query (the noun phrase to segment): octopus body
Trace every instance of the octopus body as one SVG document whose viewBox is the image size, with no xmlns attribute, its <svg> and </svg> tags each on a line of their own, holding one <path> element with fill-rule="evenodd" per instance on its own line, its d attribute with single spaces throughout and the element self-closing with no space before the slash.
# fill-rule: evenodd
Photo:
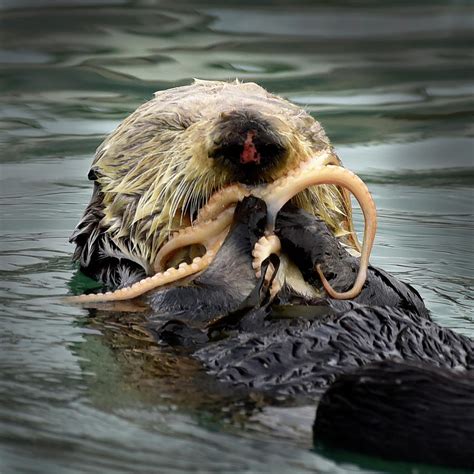
<svg viewBox="0 0 474 474">
<path fill-rule="evenodd" d="M 254 186 L 239 184 L 230 185 L 215 193 L 200 211 L 192 225 L 177 232 L 160 248 L 153 266 L 156 273 L 128 287 L 111 292 L 70 297 L 69 301 L 75 303 L 95 303 L 133 299 L 165 285 L 178 282 L 186 278 L 191 277 L 204 270 L 212 263 L 214 257 L 223 243 L 229 231 L 236 203 L 245 197 L 251 195 L 261 198 L 267 205 L 267 223 L 265 235 L 258 241 L 253 251 L 253 267 L 258 277 L 262 262 L 272 253 L 279 253 L 281 248 L 278 237 L 274 233 L 275 219 L 280 209 L 296 195 L 311 186 L 326 184 L 333 184 L 343 187 L 352 193 L 360 204 L 365 220 L 364 233 L 359 270 L 353 286 L 349 291 L 339 293 L 330 286 L 318 264 L 316 269 L 326 292 L 334 299 L 349 299 L 357 296 L 365 283 L 370 254 L 374 241 L 377 223 L 375 205 L 366 186 L 360 178 L 334 161 L 332 151 L 328 148 L 315 155 L 287 174 L 271 183 Z M 193 259 L 191 263 L 182 262 L 176 267 L 167 268 L 167 263 L 177 250 L 199 243 L 205 248 L 204 254 Z M 272 287 L 273 296 L 279 288 Z"/>
</svg>

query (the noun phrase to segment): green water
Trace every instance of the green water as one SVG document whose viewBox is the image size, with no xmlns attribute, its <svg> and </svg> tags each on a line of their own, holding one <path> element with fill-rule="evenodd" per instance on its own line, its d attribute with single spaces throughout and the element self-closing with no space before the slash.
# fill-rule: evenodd
<svg viewBox="0 0 474 474">
<path fill-rule="evenodd" d="M 418 288 L 437 322 L 474 337 L 472 286 L 474 278 L 473 247 L 473 101 L 472 14 L 468 1 L 427 2 L 257 1 L 79 1 L 3 0 L 0 12 L 0 109 L 1 203 L 0 459 L 0 473 L 153 472 L 293 473 L 306 472 L 415 472 L 409 465 L 387 464 L 312 450 L 310 431 L 315 408 L 271 406 L 258 399 L 246 400 L 225 391 L 204 375 L 195 362 L 149 342 L 140 331 L 140 314 L 125 320 L 113 314 L 95 314 L 61 303 L 58 297 L 67 294 L 74 271 L 68 239 L 90 197 L 91 188 L 86 176 L 96 147 L 118 123 L 156 90 L 190 83 L 193 78 L 251 80 L 302 105 L 321 121 L 345 165 L 361 175 L 369 185 L 379 209 L 380 226 L 372 261 Z M 427 467 L 416 472 L 434 472 Z"/>
</svg>

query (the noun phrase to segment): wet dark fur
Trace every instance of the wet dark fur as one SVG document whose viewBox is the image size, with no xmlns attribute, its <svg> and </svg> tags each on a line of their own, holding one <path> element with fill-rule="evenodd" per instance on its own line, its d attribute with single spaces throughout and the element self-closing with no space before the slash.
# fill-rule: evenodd
<svg viewBox="0 0 474 474">
<path fill-rule="evenodd" d="M 378 268 L 370 267 L 367 281 L 361 294 L 354 301 L 341 301 L 325 298 L 304 302 L 286 290 L 279 295 L 279 305 L 270 305 L 262 281 L 255 283 L 250 265 L 250 250 L 262 231 L 266 213 L 264 203 L 254 198 L 248 198 L 238 206 L 232 231 L 212 265 L 188 287 L 158 291 L 149 297 L 149 301 L 157 315 L 157 320 L 150 320 L 150 327 L 158 339 L 172 345 L 185 348 L 206 367 L 207 371 L 223 383 L 280 398 L 316 399 L 339 377 L 379 361 L 388 361 L 386 367 L 400 361 L 418 364 L 419 376 L 429 378 L 433 367 L 445 368 L 445 380 L 464 380 L 462 374 L 474 369 L 474 341 L 433 323 L 417 291 Z M 316 286 L 320 285 L 312 269 L 320 262 L 330 282 L 340 291 L 350 286 L 358 267 L 358 259 L 349 255 L 320 219 L 291 206 L 287 206 L 278 216 L 276 232 L 281 239 L 283 248 L 299 266 L 305 277 Z M 433 424 L 439 413 L 429 409 L 430 403 L 424 404 L 422 385 L 410 391 L 417 400 L 412 403 L 418 410 L 412 431 L 410 416 L 403 421 L 407 436 L 398 440 L 405 447 L 396 451 L 396 458 L 439 463 L 439 458 L 424 455 L 410 440 L 419 435 L 428 444 L 438 433 L 427 431 L 420 435 L 417 423 Z M 439 390 L 440 379 L 433 378 L 431 389 L 440 393 L 440 406 L 445 403 L 463 404 L 464 391 L 452 397 L 448 391 Z M 368 452 L 385 456 L 384 437 L 365 433 L 375 444 Z M 445 411 L 446 433 L 457 428 L 471 432 L 471 427 L 459 427 L 459 419 Z M 408 389 L 418 378 L 401 373 L 391 381 Z M 373 396 L 374 416 L 381 408 L 378 396 L 374 391 Z M 357 430 L 357 419 L 348 417 L 347 430 Z M 472 390 L 473 378 L 466 375 L 464 385 Z M 393 405 L 395 413 L 405 408 Z M 447 443 L 446 454 L 455 445 Z M 390 388 L 385 403 L 390 404 Z M 163 325 L 163 314 L 170 320 Z M 387 371 L 387 381 L 393 372 Z M 336 435 L 332 440 L 338 444 Z"/>
</svg>

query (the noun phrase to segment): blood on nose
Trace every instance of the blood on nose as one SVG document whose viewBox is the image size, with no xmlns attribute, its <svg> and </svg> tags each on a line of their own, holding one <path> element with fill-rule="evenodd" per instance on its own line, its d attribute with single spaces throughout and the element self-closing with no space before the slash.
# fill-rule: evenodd
<svg viewBox="0 0 474 474">
<path fill-rule="evenodd" d="M 251 163 L 260 164 L 261 157 L 256 148 L 253 142 L 253 138 L 255 137 L 255 131 L 248 131 L 246 139 L 243 145 L 243 150 L 240 155 L 240 163 L 244 164 Z"/>
</svg>

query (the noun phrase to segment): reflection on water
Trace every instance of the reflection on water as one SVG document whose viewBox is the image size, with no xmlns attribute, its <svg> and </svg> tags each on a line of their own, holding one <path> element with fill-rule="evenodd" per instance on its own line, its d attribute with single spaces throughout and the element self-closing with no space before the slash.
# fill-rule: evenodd
<svg viewBox="0 0 474 474">
<path fill-rule="evenodd" d="M 467 1 L 435 2 L 331 2 L 212 2 L 127 1 L 3 0 L 1 9 L 0 74 L 0 125 L 2 233 L 1 239 L 0 424 L 0 472 L 13 472 L 345 472 L 348 461 L 309 450 L 313 407 L 279 407 L 223 390 L 190 359 L 153 344 L 140 329 L 140 315 L 125 318 L 115 314 L 96 314 L 92 320 L 84 309 L 64 305 L 56 298 L 66 293 L 74 271 L 70 259 L 73 248 L 66 242 L 92 192 L 86 176 L 95 147 L 122 119 L 157 90 L 189 83 L 192 78 L 253 80 L 303 106 L 322 122 L 345 164 L 367 180 L 380 210 L 380 229 L 372 262 L 413 284 L 420 291 L 437 321 L 473 336 L 472 306 L 473 261 L 472 126 L 469 117 L 473 110 L 472 15 Z M 373 470 L 393 471 L 395 466 L 371 464 Z"/>
</svg>

